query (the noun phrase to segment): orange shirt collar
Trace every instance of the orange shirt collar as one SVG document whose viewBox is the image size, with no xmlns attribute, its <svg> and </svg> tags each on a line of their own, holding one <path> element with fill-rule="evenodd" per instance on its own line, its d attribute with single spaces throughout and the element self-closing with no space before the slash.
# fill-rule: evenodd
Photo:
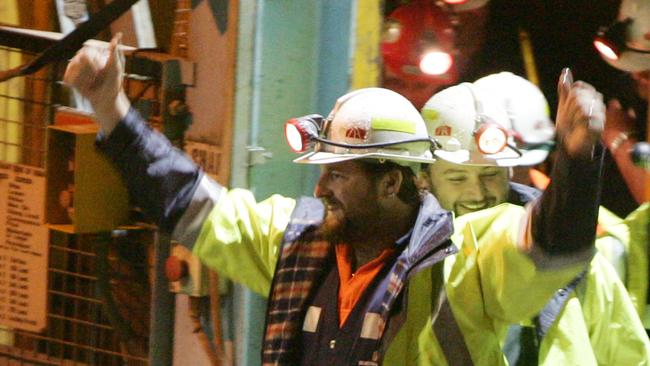
<svg viewBox="0 0 650 366">
<path fill-rule="evenodd" d="M 335 249 L 339 278 L 338 306 L 339 312 L 339 326 L 343 325 L 354 307 L 363 293 L 396 250 L 396 248 L 387 248 L 382 251 L 379 256 L 358 268 L 356 272 L 352 273 L 352 267 L 350 259 L 350 247 L 346 244 L 340 243 L 335 245 Z"/>
</svg>

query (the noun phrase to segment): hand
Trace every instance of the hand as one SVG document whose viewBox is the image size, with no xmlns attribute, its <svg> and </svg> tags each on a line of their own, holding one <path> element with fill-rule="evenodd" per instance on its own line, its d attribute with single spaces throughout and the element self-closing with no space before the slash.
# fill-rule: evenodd
<svg viewBox="0 0 650 366">
<path fill-rule="evenodd" d="M 606 122 L 602 136 L 604 144 L 609 147 L 614 139 L 622 133 L 628 135 L 634 131 L 635 125 L 636 115 L 632 109 L 624 111 L 619 101 L 614 99 L 609 101 L 606 112 Z"/>
<path fill-rule="evenodd" d="M 570 69 L 565 68 L 560 76 L 558 83 L 558 93 L 559 97 L 556 124 L 559 142 L 571 158 L 590 159 L 595 145 L 599 142 L 604 127 L 605 115 L 605 109 L 602 94 L 598 93 L 592 85 L 580 81 L 574 82 Z"/>
<path fill-rule="evenodd" d="M 65 84 L 75 88 L 86 98 L 90 101 L 100 125 L 106 134 L 110 133 L 114 127 L 126 114 L 129 108 L 129 103 L 122 87 L 123 75 L 123 55 L 119 45 L 121 38 L 121 32 L 113 37 L 108 49 L 89 46 L 82 48 L 69 63 L 66 69 L 63 80 Z"/>
</svg>

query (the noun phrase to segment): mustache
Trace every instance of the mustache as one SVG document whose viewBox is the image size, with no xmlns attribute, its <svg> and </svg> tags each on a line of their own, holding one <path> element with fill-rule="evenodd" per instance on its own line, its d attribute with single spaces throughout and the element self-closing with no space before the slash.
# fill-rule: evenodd
<svg viewBox="0 0 650 366">
<path fill-rule="evenodd" d="M 342 207 L 341 203 L 339 201 L 334 198 L 321 198 L 321 201 L 326 208 L 333 207 Z"/>
</svg>

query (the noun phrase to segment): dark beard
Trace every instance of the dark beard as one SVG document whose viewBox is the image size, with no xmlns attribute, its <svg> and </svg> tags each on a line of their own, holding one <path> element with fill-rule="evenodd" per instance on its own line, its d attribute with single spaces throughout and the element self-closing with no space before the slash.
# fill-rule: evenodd
<svg viewBox="0 0 650 366">
<path fill-rule="evenodd" d="M 385 247 L 380 245 L 383 231 L 381 225 L 367 225 L 375 220 L 372 218 L 367 218 L 361 222 L 355 222 L 345 216 L 341 217 L 328 211 L 321 225 L 317 230 L 317 234 L 322 239 L 326 240 L 333 245 L 342 244 L 352 247 L 350 260 L 354 269 L 362 265 L 377 257 Z"/>
<path fill-rule="evenodd" d="M 338 243 L 343 242 L 348 239 L 347 234 L 350 230 L 349 229 L 351 224 L 346 218 L 342 218 L 335 215 L 328 211 L 327 210 L 325 216 L 321 225 L 318 229 L 318 235 L 324 239 L 332 243 Z"/>
<path fill-rule="evenodd" d="M 369 223 L 373 223 L 377 220 L 368 216 L 360 221 L 354 221 L 344 214 L 341 216 L 327 210 L 323 222 L 317 232 L 322 238 L 332 243 L 342 243 L 353 244 L 357 242 L 362 242 L 376 235 L 379 228 L 375 225 L 370 226 Z"/>
</svg>

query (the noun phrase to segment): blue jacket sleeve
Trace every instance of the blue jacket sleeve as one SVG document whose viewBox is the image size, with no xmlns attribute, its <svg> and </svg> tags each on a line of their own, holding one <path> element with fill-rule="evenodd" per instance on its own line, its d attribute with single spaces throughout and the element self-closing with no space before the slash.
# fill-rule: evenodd
<svg viewBox="0 0 650 366">
<path fill-rule="evenodd" d="M 126 182 L 131 203 L 141 208 L 146 218 L 157 223 L 162 231 L 171 232 L 190 202 L 194 192 L 199 183 L 202 173 L 197 165 L 192 162 L 183 152 L 171 145 L 165 136 L 147 126 L 137 111 L 131 108 L 125 117 L 115 128 L 109 136 L 98 134 L 96 142 L 98 148 L 113 162 Z"/>
</svg>

